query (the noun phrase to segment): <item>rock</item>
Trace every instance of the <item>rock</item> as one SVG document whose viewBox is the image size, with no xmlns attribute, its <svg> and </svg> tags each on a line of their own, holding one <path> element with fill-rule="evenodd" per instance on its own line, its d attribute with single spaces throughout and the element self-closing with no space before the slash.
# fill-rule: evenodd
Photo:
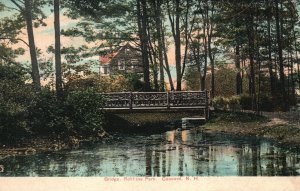
<svg viewBox="0 0 300 191">
<path fill-rule="evenodd" d="M 36 153 L 36 150 L 32 148 L 30 148 L 25 151 L 25 155 L 31 155 Z"/>
</svg>

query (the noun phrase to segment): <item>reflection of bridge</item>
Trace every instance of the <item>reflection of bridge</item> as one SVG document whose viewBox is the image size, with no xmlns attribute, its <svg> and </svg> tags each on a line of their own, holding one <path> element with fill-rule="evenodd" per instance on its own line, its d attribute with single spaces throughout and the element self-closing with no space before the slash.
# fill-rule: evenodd
<svg viewBox="0 0 300 191">
<path fill-rule="evenodd" d="M 203 119 L 208 119 L 209 115 L 209 97 L 207 91 L 184 91 L 180 92 L 126 92 L 104 93 L 102 94 L 106 100 L 104 107 L 105 110 L 117 111 L 120 110 L 126 110 L 130 111 L 137 110 L 137 111 L 144 110 L 155 110 L 159 111 L 168 110 L 196 110 L 203 111 Z"/>
</svg>

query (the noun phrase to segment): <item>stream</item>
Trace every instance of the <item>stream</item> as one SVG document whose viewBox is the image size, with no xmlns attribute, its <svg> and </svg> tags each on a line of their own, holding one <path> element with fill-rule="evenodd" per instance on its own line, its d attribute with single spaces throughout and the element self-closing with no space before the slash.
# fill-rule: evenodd
<svg viewBox="0 0 300 191">
<path fill-rule="evenodd" d="M 11 156 L 0 160 L 0 165 L 4 166 L 4 170 L 0 172 L 0 176 L 57 176 L 61 177 L 86 176 L 194 176 L 298 176 L 300 173 L 300 152 L 291 150 L 277 146 L 270 141 L 253 137 L 241 137 L 222 134 L 208 134 L 192 128 L 187 130 L 174 130 L 163 133 L 150 135 L 132 134 L 115 134 L 113 139 L 106 142 L 92 144 L 88 143 L 82 144 L 78 149 L 34 154 L 35 155 Z"/>
</svg>

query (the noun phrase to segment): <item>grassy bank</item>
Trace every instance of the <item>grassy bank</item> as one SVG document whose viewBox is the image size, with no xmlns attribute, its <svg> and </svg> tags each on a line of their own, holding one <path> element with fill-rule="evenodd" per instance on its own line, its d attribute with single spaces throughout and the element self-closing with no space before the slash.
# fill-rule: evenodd
<svg viewBox="0 0 300 191">
<path fill-rule="evenodd" d="M 281 144 L 289 144 L 298 147 L 300 146 L 300 127 L 299 122 L 297 116 L 292 116 L 296 114 L 286 113 L 280 113 L 276 114 L 272 113 L 264 113 L 263 116 L 258 116 L 251 113 L 231 112 L 217 111 L 212 113 L 211 119 L 203 126 L 201 127 L 205 132 L 218 133 L 228 133 L 243 136 L 256 136 L 268 138 L 272 139 L 276 141 Z"/>
</svg>

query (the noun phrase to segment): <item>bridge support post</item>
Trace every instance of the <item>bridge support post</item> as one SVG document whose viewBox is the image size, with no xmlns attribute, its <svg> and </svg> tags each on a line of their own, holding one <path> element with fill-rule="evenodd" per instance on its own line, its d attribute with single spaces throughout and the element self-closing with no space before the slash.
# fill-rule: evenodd
<svg viewBox="0 0 300 191">
<path fill-rule="evenodd" d="M 133 106 L 133 94 L 134 93 L 130 92 L 129 103 L 129 109 L 132 110 Z"/>
<path fill-rule="evenodd" d="M 205 120 L 207 121 L 209 118 L 209 97 L 207 89 L 205 92 Z"/>
<path fill-rule="evenodd" d="M 167 94 L 167 109 L 170 109 L 170 96 L 168 91 Z"/>
</svg>

